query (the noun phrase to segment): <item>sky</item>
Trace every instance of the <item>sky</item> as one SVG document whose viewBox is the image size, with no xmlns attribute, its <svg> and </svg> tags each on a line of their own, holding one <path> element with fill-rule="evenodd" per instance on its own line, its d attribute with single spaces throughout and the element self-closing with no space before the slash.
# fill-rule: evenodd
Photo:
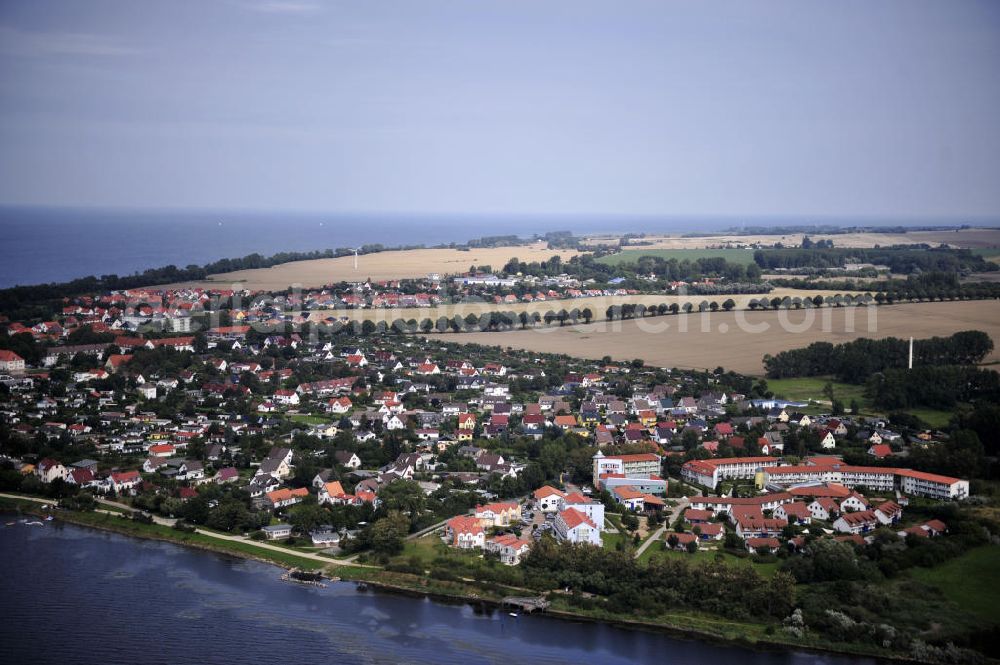
<svg viewBox="0 0 1000 665">
<path fill-rule="evenodd" d="M 0 205 L 288 210 L 387 213 L 627 215 L 877 218 L 900 220 L 1000 218 L 1000 2 L 897 0 L 778 1 L 562 0 L 0 0 Z"/>
</svg>

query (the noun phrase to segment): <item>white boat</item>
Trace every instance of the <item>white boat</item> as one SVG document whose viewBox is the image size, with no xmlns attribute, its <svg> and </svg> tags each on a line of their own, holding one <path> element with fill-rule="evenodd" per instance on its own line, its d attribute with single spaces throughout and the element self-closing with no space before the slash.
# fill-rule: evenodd
<svg viewBox="0 0 1000 665">
<path fill-rule="evenodd" d="M 40 521 L 31 521 L 29 522 L 25 522 L 26 525 L 31 526 L 44 526 L 44 523 Z"/>
<path fill-rule="evenodd" d="M 518 617 L 518 614 L 514 612 L 510 612 L 509 615 L 509 616 L 514 617 Z"/>
</svg>

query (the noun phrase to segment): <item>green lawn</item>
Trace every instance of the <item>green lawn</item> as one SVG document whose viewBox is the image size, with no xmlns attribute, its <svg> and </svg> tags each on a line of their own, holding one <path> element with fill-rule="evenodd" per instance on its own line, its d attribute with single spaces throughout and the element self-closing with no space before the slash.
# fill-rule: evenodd
<svg viewBox="0 0 1000 665">
<path fill-rule="evenodd" d="M 863 415 L 885 415 L 878 412 L 864 395 L 864 386 L 837 382 L 828 377 L 801 377 L 782 379 L 767 379 L 768 388 L 778 397 L 789 400 L 806 402 L 812 400 L 827 402 L 828 398 L 822 392 L 824 387 L 828 382 L 832 384 L 835 398 L 843 403 L 844 407 L 848 409 L 852 400 L 858 400 Z M 953 414 L 949 411 L 924 408 L 911 408 L 904 411 L 916 416 L 933 428 L 942 428 L 948 424 Z M 830 412 L 829 404 L 815 404 L 801 410 L 812 415 Z"/>
<path fill-rule="evenodd" d="M 310 425 L 314 425 L 327 424 L 332 422 L 331 419 L 320 416 L 304 414 L 294 414 L 288 418 L 294 422 Z"/>
<path fill-rule="evenodd" d="M 988 621 L 997 622 L 1000 603 L 1000 546 L 988 545 L 973 549 L 958 557 L 933 568 L 916 568 L 911 571 L 911 575 L 918 580 L 938 588 L 944 596 L 961 607 L 975 613 Z"/>
<path fill-rule="evenodd" d="M 973 253 L 993 262 L 1000 262 L 1000 248 L 977 248 L 972 250 Z"/>
<path fill-rule="evenodd" d="M 619 542 L 631 544 L 632 540 L 623 530 L 617 533 L 612 533 L 605 531 L 601 533 L 601 535 L 604 549 L 614 550 Z"/>
<path fill-rule="evenodd" d="M 822 401 L 829 401 L 822 391 L 827 382 L 832 384 L 835 399 L 844 403 L 845 408 L 849 406 L 852 399 L 857 400 L 863 409 L 869 409 L 869 405 L 863 394 L 864 386 L 836 382 L 828 377 L 801 377 L 799 378 L 775 379 L 767 379 L 768 388 L 778 397 L 789 400 L 806 402 L 811 400 Z"/>
<path fill-rule="evenodd" d="M 938 410 L 926 408 L 909 408 L 906 412 L 919 418 L 933 428 L 940 429 L 948 425 L 954 413 L 950 411 Z"/>
<path fill-rule="evenodd" d="M 700 549 L 692 555 L 685 551 L 667 550 L 660 544 L 654 543 L 639 557 L 639 561 L 643 563 L 648 562 L 656 558 L 672 557 L 685 559 L 695 562 L 702 562 L 715 563 L 717 551 L 712 550 Z M 750 557 L 742 558 L 723 551 L 722 565 L 755 569 L 762 577 L 772 577 L 778 569 L 778 563 L 755 563 Z"/>
<path fill-rule="evenodd" d="M 633 263 L 641 257 L 646 256 L 658 257 L 667 260 L 671 259 L 695 261 L 700 258 L 724 258 L 729 262 L 747 265 L 753 262 L 754 250 L 748 249 L 627 249 L 615 254 L 602 257 L 596 261 L 604 264 L 616 266 L 625 263 Z"/>
</svg>

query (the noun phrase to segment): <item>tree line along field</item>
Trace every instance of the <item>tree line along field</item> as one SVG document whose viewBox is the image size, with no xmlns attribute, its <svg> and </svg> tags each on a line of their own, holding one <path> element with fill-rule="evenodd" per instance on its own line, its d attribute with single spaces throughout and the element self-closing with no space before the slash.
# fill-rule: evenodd
<svg viewBox="0 0 1000 665">
<path fill-rule="evenodd" d="M 924 243 L 934 246 L 942 244 L 962 248 L 995 248 L 1000 246 L 1000 229 L 992 228 L 964 228 L 966 229 L 877 233 L 866 231 L 843 233 L 801 233 L 722 234 L 707 236 L 685 236 L 648 234 L 641 239 L 650 243 L 650 248 L 663 249 L 703 249 L 724 244 L 759 244 L 769 246 L 779 242 L 788 247 L 799 247 L 805 235 L 814 241 L 830 240 L 838 247 L 869 248 L 879 245 L 883 247 Z M 590 235 L 581 244 L 586 247 L 601 245 L 617 244 L 621 238 L 619 234 Z"/>
<path fill-rule="evenodd" d="M 633 249 L 625 249 L 615 254 L 607 255 L 596 260 L 600 263 L 614 266 L 636 262 L 640 257 L 649 256 L 668 260 L 675 259 L 680 262 L 684 260 L 693 261 L 702 258 L 723 258 L 728 262 L 746 265 L 754 263 L 754 249 L 671 249 L 638 247 Z"/>
<path fill-rule="evenodd" d="M 440 316 L 451 317 L 500 311 L 523 312 L 544 314 L 549 311 L 557 312 L 562 309 L 590 309 L 594 319 L 604 319 L 608 307 L 632 303 L 649 305 L 690 303 L 696 308 L 701 301 L 721 303 L 732 298 L 737 309 L 745 309 L 751 300 L 791 297 L 812 298 L 816 296 L 856 295 L 860 292 L 821 290 L 804 290 L 789 288 L 777 288 L 765 294 L 669 295 L 653 295 L 603 296 L 514 303 L 472 302 L 449 304 L 423 308 L 381 308 L 314 310 L 310 316 L 311 320 L 319 321 L 328 317 L 343 318 L 353 321 L 384 321 L 389 324 L 397 319 L 421 321 L 426 318 L 436 321 Z"/>
<path fill-rule="evenodd" d="M 762 376 L 764 372 L 762 361 L 764 355 L 807 346 L 817 340 L 838 343 L 860 338 L 908 337 L 925 338 L 950 335 L 963 330 L 983 330 L 994 340 L 995 349 L 984 361 L 988 363 L 999 361 L 1000 320 L 995 303 L 968 301 L 917 303 L 865 308 L 838 308 L 817 310 L 716 312 L 709 315 L 695 314 L 659 317 L 649 319 L 591 323 L 571 326 L 483 333 L 448 333 L 442 338 L 450 341 L 507 347 L 529 351 L 566 354 L 593 359 L 609 356 L 620 361 L 639 359 L 652 366 L 692 369 L 713 369 L 719 366 L 745 375 Z M 767 324 L 767 331 L 751 332 L 743 328 Z M 825 314 L 829 316 L 829 330 L 824 329 Z M 802 325 L 811 315 L 812 324 Z"/>
</svg>

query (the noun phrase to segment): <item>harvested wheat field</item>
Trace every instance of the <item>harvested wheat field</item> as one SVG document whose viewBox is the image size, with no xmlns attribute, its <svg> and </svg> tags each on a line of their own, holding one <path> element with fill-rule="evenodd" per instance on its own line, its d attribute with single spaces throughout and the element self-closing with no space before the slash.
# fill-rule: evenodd
<svg viewBox="0 0 1000 665">
<path fill-rule="evenodd" d="M 766 294 L 754 295 L 718 295 L 714 296 L 692 295 L 685 296 L 669 295 L 602 296 L 597 297 L 551 300 L 527 303 L 498 304 L 486 301 L 444 305 L 425 308 L 401 308 L 314 310 L 311 314 L 311 320 L 319 321 L 331 316 L 343 320 L 364 320 L 383 321 L 390 324 L 397 319 L 421 321 L 426 318 L 434 320 L 442 316 L 450 317 L 499 311 L 519 313 L 523 312 L 537 312 L 544 316 L 545 312 L 589 308 L 595 319 L 603 319 L 609 306 L 630 303 L 652 306 L 675 303 L 681 306 L 689 301 L 695 308 L 702 301 L 722 303 L 730 297 L 739 308 L 745 308 L 751 299 L 767 298 L 802 297 L 855 294 L 850 292 L 780 288 Z"/>
<path fill-rule="evenodd" d="M 1000 247 L 1000 229 L 976 229 L 950 231 L 915 231 L 907 233 L 880 233 L 808 234 L 813 241 L 831 239 L 836 247 L 867 247 L 925 243 L 936 246 L 943 243 L 958 248 L 981 248 Z M 786 246 L 799 246 L 803 238 L 803 233 L 778 235 L 725 235 L 698 237 L 664 236 L 649 235 L 642 239 L 650 244 L 631 246 L 627 249 L 695 249 L 714 248 L 729 244 L 739 244 L 746 245 L 758 243 L 769 245 L 780 242 Z M 591 236 L 584 244 L 591 245 L 612 243 L 617 244 L 618 236 Z"/>
<path fill-rule="evenodd" d="M 175 284 L 157 288 L 193 287 L 212 288 L 230 288 L 235 284 L 249 290 L 272 291 L 284 290 L 296 285 L 302 288 L 314 288 L 341 281 L 389 280 L 424 277 L 431 273 L 446 275 L 466 272 L 471 265 L 488 265 L 499 271 L 513 256 L 524 262 L 543 261 L 558 255 L 565 261 L 580 252 L 569 249 L 550 250 L 544 241 L 528 245 L 466 250 L 448 249 L 423 249 L 380 252 L 358 256 L 358 270 L 354 270 L 354 256 L 290 262 L 269 268 L 238 271 L 213 275 L 206 281 Z"/>
<path fill-rule="evenodd" d="M 565 354 L 594 359 L 610 356 L 616 360 L 643 359 L 647 364 L 663 367 L 710 369 L 720 366 L 743 374 L 763 375 L 762 359 L 764 355 L 805 346 L 816 341 L 843 342 L 858 338 L 910 337 L 920 338 L 949 335 L 962 330 L 983 330 L 1000 346 L 1000 303 L 993 301 L 957 302 L 908 304 L 878 307 L 756 312 L 749 311 L 657 317 L 647 319 L 549 327 L 519 331 L 488 333 L 447 333 L 439 336 L 445 340 L 508 347 L 522 350 Z M 1000 361 L 1000 351 L 995 349 L 986 362 Z"/>
</svg>

